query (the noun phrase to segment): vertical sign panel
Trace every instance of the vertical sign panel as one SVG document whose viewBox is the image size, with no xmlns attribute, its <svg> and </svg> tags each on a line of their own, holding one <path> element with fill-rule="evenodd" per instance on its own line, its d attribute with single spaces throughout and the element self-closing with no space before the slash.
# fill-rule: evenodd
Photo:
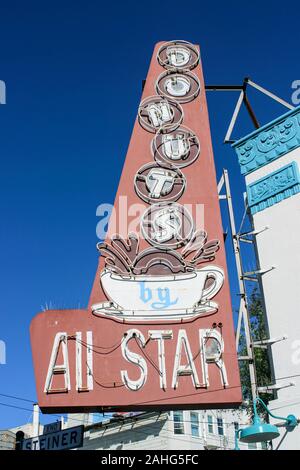
<svg viewBox="0 0 300 470">
<path fill-rule="evenodd" d="M 156 44 L 119 185 L 106 239 L 96 245 L 101 255 L 87 310 L 55 311 L 39 314 L 32 322 L 31 335 L 39 402 L 40 407 L 48 412 L 61 410 L 109 409 L 134 410 L 188 407 L 193 408 L 228 407 L 240 404 L 241 394 L 221 219 L 205 92 L 199 48 L 183 41 Z"/>
</svg>

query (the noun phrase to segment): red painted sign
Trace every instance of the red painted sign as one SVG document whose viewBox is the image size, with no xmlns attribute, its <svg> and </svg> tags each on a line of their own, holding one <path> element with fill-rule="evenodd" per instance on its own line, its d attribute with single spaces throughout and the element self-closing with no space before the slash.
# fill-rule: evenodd
<svg viewBox="0 0 300 470">
<path fill-rule="evenodd" d="M 31 338 L 39 406 L 45 412 L 96 410 L 127 410 L 230 407 L 241 404 L 241 392 L 220 211 L 204 84 L 198 48 L 182 41 L 156 44 L 109 224 L 109 229 L 105 242 L 96 245 L 101 255 L 88 307 L 84 310 L 59 310 L 42 312 L 34 318 L 31 325 Z"/>
</svg>

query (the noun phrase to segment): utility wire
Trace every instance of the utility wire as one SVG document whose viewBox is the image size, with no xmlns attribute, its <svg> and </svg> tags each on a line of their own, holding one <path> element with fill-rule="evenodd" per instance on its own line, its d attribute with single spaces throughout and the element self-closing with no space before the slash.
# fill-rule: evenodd
<svg viewBox="0 0 300 470">
<path fill-rule="evenodd" d="M 1 396 L 8 398 L 11 398 L 17 400 L 23 401 L 35 404 L 37 402 L 24 398 L 22 398 L 11 395 L 4 394 L 0 393 L 0 397 Z"/>
<path fill-rule="evenodd" d="M 27 408 L 21 407 L 20 407 L 16 405 L 12 405 L 4 403 L 0 403 L 0 406 L 4 406 L 16 409 L 18 409 L 26 411 L 33 411 Z M 67 418 L 78 422 L 82 422 L 85 423 L 85 421 L 74 418 Z M 212 424 L 207 421 L 198 421 L 199 424 Z M 180 420 L 180 422 L 186 422 L 190 423 L 193 421 L 189 420 Z M 233 422 L 228 423 L 224 422 L 223 422 L 223 424 L 229 425 L 233 425 L 235 423 Z M 59 415 L 55 415 L 55 414 L 51 416 L 61 417 Z M 120 420 L 120 423 L 123 424 L 123 422 L 124 421 Z M 240 424 L 240 426 L 243 426 L 245 424 Z M 109 424 L 115 424 L 113 423 L 106 423 Z M 208 410 L 206 411 L 210 411 L 212 410 Z M 41 413 L 40 410 L 39 413 Z M 102 425 L 105 426 L 105 424 Z M 134 416 L 133 419 L 134 421 Z"/>
<path fill-rule="evenodd" d="M 28 402 L 33 404 L 37 403 L 36 401 L 17 396 L 0 393 L 0 397 L 1 396 L 8 398 L 11 398 L 17 400 Z M 281 380 L 285 379 L 292 378 L 300 377 L 300 374 L 296 374 L 292 375 L 279 377 L 275 377 L 275 380 Z M 230 388 L 232 387 L 228 387 L 226 388 Z M 33 411 L 31 410 L 30 410 L 31 412 Z M 52 415 L 55 416 L 57 415 Z M 236 388 L 235 386 L 234 388 Z"/>
<path fill-rule="evenodd" d="M 95 350 L 95 348 L 101 348 L 101 346 L 93 345 L 91 345 L 81 340 L 76 339 L 76 337 L 74 336 L 68 336 L 67 339 L 74 340 L 79 343 L 81 344 L 88 349 L 90 349 L 96 354 L 104 355 L 108 355 L 110 354 L 119 348 L 124 340 L 125 339 L 123 339 L 109 351 L 103 352 Z M 107 349 L 109 348 L 104 348 Z"/>
<path fill-rule="evenodd" d="M 239 229 L 237 233 L 239 236 L 241 233 L 242 228 L 244 224 L 244 223 L 247 213 L 248 208 L 248 204 L 246 202 L 244 211 L 243 215 Z"/>
<path fill-rule="evenodd" d="M 0 393 L 0 396 L 30 403 L 34 404 L 37 402 L 36 401 L 12 395 Z M 18 406 L 5 403 L 0 403 L 0 405 L 31 412 L 32 414 L 32 409 L 30 409 Z M 295 374 L 293 375 L 286 376 L 280 377 L 276 377 L 275 380 L 278 380 L 291 378 L 300 377 L 300 374 Z M 76 421 L 85 423 L 86 421 L 74 418 L 68 417 L 68 419 Z M 131 405 L 135 406 L 137 406 L 141 404 L 145 404 L 148 402 L 142 402 L 138 403 L 134 403 Z M 196 393 L 184 395 L 181 397 L 187 397 L 195 395 L 200 393 Z M 55 414 L 51 414 L 51 416 L 55 416 L 56 417 L 61 418 L 62 415 Z M 238 388 L 240 386 L 236 386 L 234 387 L 226 387 L 226 389 Z M 207 393 L 212 393 L 209 391 L 203 392 L 202 390 L 201 395 Z M 286 407 L 285 406 L 284 404 L 284 406 L 273 409 L 278 409 Z M 295 402 L 294 404 L 300 404 L 300 400 L 299 402 Z M 291 401 L 292 404 L 292 400 L 289 402 L 287 402 L 287 406 Z M 206 411 L 211 411 L 213 414 L 213 410 L 208 410 Z M 41 413 L 42 414 L 40 410 L 39 413 Z M 219 390 L 223 390 L 223 387 L 222 389 Z"/>
<path fill-rule="evenodd" d="M 0 406 L 3 406 L 11 408 L 18 409 L 31 412 L 32 414 L 32 409 L 30 409 L 18 406 L 0 402 Z M 81 422 L 86 424 L 86 422 L 87 421 L 74 418 L 72 418 L 68 416 L 68 420 L 72 420 L 77 422 Z M 51 414 L 51 416 L 61 418 L 62 415 L 55 414 Z M 42 415 L 43 415 L 43 413 L 39 410 L 38 413 Z M 33 402 L 31 403 L 37 403 L 35 402 L 31 401 Z M 1 393 L 0 395 L 2 395 Z"/>
</svg>

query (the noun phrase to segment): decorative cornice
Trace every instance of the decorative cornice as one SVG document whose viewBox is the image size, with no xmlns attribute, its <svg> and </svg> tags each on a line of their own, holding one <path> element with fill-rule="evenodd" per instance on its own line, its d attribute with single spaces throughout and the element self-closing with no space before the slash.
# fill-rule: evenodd
<svg viewBox="0 0 300 470">
<path fill-rule="evenodd" d="M 252 133 L 236 142 L 233 145 L 236 151 L 241 168 L 241 173 L 245 175 L 263 166 L 296 148 L 300 146 L 300 107 L 297 107 L 268 124 L 258 129 Z"/>
<path fill-rule="evenodd" d="M 254 214 L 267 208 L 279 202 L 300 192 L 300 176 L 297 162 L 293 162 L 247 186 L 248 203 L 252 214 Z"/>
</svg>

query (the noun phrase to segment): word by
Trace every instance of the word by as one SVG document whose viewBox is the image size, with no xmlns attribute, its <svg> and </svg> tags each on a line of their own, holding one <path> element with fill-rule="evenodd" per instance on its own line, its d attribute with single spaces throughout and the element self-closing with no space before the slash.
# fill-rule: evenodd
<svg viewBox="0 0 300 470">
<path fill-rule="evenodd" d="M 140 282 L 140 299 L 145 303 L 149 302 L 156 297 L 157 301 L 152 303 L 151 306 L 154 309 L 162 309 L 167 308 L 172 305 L 176 305 L 179 299 L 171 300 L 170 295 L 170 288 L 163 288 L 151 289 L 145 286 L 145 282 Z"/>
</svg>

